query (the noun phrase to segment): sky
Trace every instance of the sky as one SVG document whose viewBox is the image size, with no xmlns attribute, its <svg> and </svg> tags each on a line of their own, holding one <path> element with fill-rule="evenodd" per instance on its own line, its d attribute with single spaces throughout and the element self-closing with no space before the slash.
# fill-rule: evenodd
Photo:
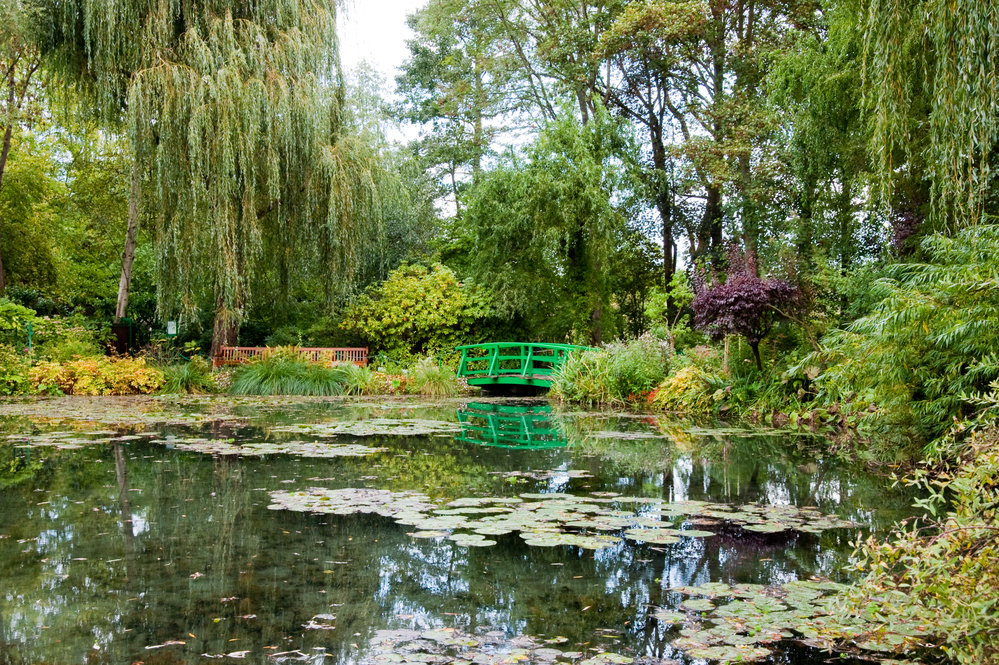
<svg viewBox="0 0 999 665">
<path fill-rule="evenodd" d="M 366 61 L 384 75 L 390 87 L 394 88 L 396 70 L 408 56 L 406 41 L 414 35 L 405 25 L 406 16 L 426 4 L 426 0 L 348 0 L 345 16 L 341 13 L 340 32 L 340 44 L 342 64 L 350 72 L 360 61 Z"/>
</svg>

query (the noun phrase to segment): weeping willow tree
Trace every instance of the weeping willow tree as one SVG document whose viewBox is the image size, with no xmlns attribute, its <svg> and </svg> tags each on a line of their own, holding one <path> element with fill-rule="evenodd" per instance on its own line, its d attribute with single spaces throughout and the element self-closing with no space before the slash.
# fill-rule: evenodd
<svg viewBox="0 0 999 665">
<path fill-rule="evenodd" d="M 873 145 L 884 190 L 890 194 L 893 179 L 898 177 L 903 154 L 910 164 L 925 160 L 938 224 L 953 229 L 982 222 L 986 215 L 995 214 L 995 186 L 996 148 L 999 137 L 999 0 L 860 0 L 864 33 L 863 66 L 865 98 L 870 110 L 874 133 Z"/>
<path fill-rule="evenodd" d="M 133 206 L 137 208 L 139 186 L 157 251 L 159 313 L 191 315 L 207 296 L 215 305 L 213 348 L 234 343 L 240 322 L 251 299 L 251 276 L 263 266 L 262 248 L 281 253 L 283 280 L 320 273 L 331 297 L 352 270 L 359 240 L 369 236 L 367 226 L 379 218 L 376 178 L 377 153 L 346 132 L 342 74 L 337 53 L 337 0 L 124 0 L 44 0 L 48 34 L 44 49 L 55 72 L 72 83 L 107 122 L 124 122 L 134 147 Z M 134 245 L 134 230 L 130 223 L 129 236 Z"/>
</svg>

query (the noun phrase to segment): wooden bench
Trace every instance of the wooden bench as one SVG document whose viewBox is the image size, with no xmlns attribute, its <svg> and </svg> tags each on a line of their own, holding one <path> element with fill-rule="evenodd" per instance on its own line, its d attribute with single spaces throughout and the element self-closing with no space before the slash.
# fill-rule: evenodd
<svg viewBox="0 0 999 665">
<path fill-rule="evenodd" d="M 309 348 L 301 347 L 296 349 L 301 356 L 313 362 L 352 363 L 363 367 L 367 365 L 368 348 Z M 275 347 L 221 347 L 220 351 L 213 359 L 213 367 L 243 364 L 252 358 L 262 356 L 273 350 Z"/>
</svg>

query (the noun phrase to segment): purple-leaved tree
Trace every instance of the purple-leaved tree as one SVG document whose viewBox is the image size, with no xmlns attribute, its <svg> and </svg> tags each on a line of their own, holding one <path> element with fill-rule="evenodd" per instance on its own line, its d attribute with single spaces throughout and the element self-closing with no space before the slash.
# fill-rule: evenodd
<svg viewBox="0 0 999 665">
<path fill-rule="evenodd" d="M 710 284 L 704 272 L 696 271 L 694 278 L 695 296 L 691 304 L 695 316 L 694 321 L 695 327 L 717 339 L 733 334 L 743 336 L 752 348 L 758 369 L 762 372 L 762 365 L 759 349 L 760 342 L 770 331 L 775 322 L 785 317 L 783 313 L 797 308 L 801 296 L 796 286 L 785 280 L 758 277 L 755 257 L 752 252 L 742 252 L 738 247 L 732 247 L 729 252 L 729 267 L 724 283 L 714 279 Z"/>
</svg>

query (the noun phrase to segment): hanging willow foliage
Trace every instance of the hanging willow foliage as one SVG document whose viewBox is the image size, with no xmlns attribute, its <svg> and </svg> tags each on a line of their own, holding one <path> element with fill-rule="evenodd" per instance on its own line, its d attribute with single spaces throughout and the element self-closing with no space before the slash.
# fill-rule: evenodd
<svg viewBox="0 0 999 665">
<path fill-rule="evenodd" d="M 76 86 L 107 121 L 125 120 L 143 176 L 143 200 L 157 248 L 161 313 L 193 310 L 200 294 L 216 298 L 217 320 L 237 326 L 249 301 L 250 276 L 261 266 L 262 247 L 286 254 L 280 266 L 298 276 L 321 269 L 331 292 L 342 286 L 354 262 L 356 246 L 380 213 L 376 186 L 377 150 L 345 133 L 343 80 L 337 51 L 337 0 L 72 0 L 45 4 L 48 33 L 46 49 L 55 70 Z"/>
<path fill-rule="evenodd" d="M 872 113 L 874 141 L 881 178 L 886 194 L 891 192 L 891 177 L 899 165 L 893 162 L 893 152 L 902 149 L 910 155 L 925 144 L 925 153 L 938 221 L 953 228 L 982 222 L 993 180 L 991 159 L 999 136 L 999 0 L 862 0 L 864 39 L 863 70 L 866 100 Z M 928 112 L 928 145 L 913 138 L 925 123 Z"/>
</svg>

